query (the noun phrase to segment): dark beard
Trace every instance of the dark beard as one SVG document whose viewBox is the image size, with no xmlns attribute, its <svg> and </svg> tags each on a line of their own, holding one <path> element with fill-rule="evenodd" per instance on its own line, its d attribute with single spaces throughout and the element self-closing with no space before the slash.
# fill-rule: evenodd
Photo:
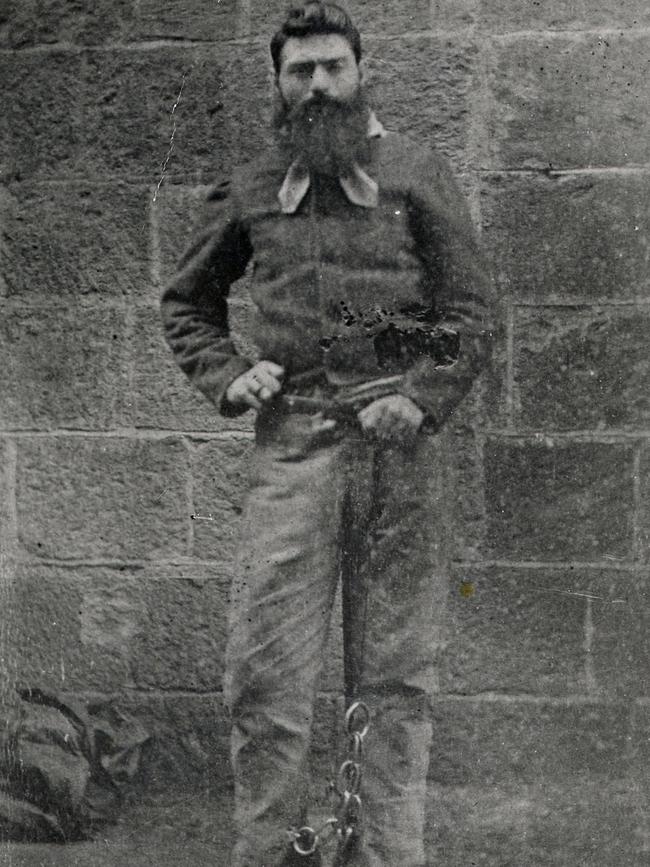
<svg viewBox="0 0 650 867">
<path fill-rule="evenodd" d="M 347 171 L 356 162 L 365 162 L 368 154 L 367 132 L 369 112 L 364 90 L 360 87 L 351 101 L 343 102 L 325 95 L 315 97 L 290 109 L 283 101 L 275 112 L 274 127 L 279 144 L 292 161 L 298 158 L 312 171 L 333 176 L 337 176 Z"/>
</svg>

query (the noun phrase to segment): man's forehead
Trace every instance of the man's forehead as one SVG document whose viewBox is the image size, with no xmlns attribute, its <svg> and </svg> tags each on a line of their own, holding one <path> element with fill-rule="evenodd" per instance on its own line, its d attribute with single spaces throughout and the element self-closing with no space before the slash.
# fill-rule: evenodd
<svg viewBox="0 0 650 867">
<path fill-rule="evenodd" d="M 304 37 L 290 37 L 282 48 L 282 64 L 311 61 L 329 61 L 346 58 L 350 56 L 354 57 L 354 53 L 347 39 L 339 34 L 316 34 Z"/>
</svg>

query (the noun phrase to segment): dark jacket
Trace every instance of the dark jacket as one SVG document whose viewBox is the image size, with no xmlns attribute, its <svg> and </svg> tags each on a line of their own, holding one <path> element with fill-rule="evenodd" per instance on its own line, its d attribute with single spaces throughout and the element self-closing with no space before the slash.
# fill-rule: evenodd
<svg viewBox="0 0 650 867">
<path fill-rule="evenodd" d="M 163 295 L 162 312 L 168 341 L 179 364 L 196 386 L 227 415 L 240 412 L 223 398 L 229 384 L 253 363 L 237 354 L 229 334 L 227 296 L 232 283 L 242 277 L 252 260 L 250 292 L 255 309 L 253 335 L 260 357 L 285 366 L 289 384 L 306 372 L 322 372 L 332 386 L 347 386 L 402 373 L 390 390 L 410 397 L 427 413 L 430 423 L 439 428 L 466 393 L 487 358 L 491 329 L 486 314 L 487 276 L 474 237 L 468 211 L 445 161 L 399 134 L 391 134 L 369 141 L 369 162 L 363 167 L 379 185 L 379 205 L 374 209 L 351 204 L 337 180 L 316 175 L 295 214 L 283 214 L 277 196 L 288 169 L 287 159 L 276 150 L 235 171 L 230 182 L 217 185 L 208 193 L 206 220 Z"/>
</svg>

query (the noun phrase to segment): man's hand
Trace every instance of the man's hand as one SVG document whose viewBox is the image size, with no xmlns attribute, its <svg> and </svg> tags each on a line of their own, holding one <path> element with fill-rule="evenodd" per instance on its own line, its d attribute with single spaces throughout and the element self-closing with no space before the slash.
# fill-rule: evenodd
<svg viewBox="0 0 650 867">
<path fill-rule="evenodd" d="M 244 405 L 259 410 L 263 404 L 269 401 L 279 393 L 282 387 L 282 379 L 285 372 L 283 367 L 273 362 L 263 360 L 254 365 L 251 369 L 237 378 L 231 383 L 226 392 L 226 398 L 232 405 Z"/>
<path fill-rule="evenodd" d="M 358 413 L 358 418 L 361 424 L 363 431 L 382 441 L 390 441 L 407 443 L 412 442 L 424 419 L 424 413 L 410 398 L 395 394 L 374 401 Z"/>
</svg>

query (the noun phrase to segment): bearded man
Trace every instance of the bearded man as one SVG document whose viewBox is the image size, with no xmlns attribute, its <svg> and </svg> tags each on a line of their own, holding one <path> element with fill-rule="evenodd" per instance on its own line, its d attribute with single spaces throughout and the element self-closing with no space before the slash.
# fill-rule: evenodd
<svg viewBox="0 0 650 867">
<path fill-rule="evenodd" d="M 279 100 L 275 147 L 209 192 L 207 219 L 162 298 L 166 336 L 182 369 L 225 417 L 256 409 L 255 439 L 236 578 L 233 586 L 225 687 L 231 714 L 237 836 L 231 867 L 325 864 L 327 833 L 304 827 L 303 781 L 316 693 L 338 581 L 342 581 L 345 701 L 349 710 L 350 759 L 341 772 L 338 813 L 327 828 L 334 834 L 336 865 L 424 867 L 423 835 L 427 769 L 432 734 L 428 708 L 435 688 L 447 575 L 443 551 L 442 510 L 433 495 L 431 455 L 436 452 L 436 435 L 466 394 L 487 358 L 490 334 L 485 313 L 485 277 L 466 208 L 446 163 L 420 144 L 385 129 L 368 106 L 362 79 L 360 36 L 346 12 L 332 3 L 310 2 L 292 10 L 270 43 Z M 256 313 L 252 328 L 259 362 L 239 355 L 229 333 L 227 298 L 230 286 L 245 274 L 250 262 L 250 293 Z"/>
</svg>

